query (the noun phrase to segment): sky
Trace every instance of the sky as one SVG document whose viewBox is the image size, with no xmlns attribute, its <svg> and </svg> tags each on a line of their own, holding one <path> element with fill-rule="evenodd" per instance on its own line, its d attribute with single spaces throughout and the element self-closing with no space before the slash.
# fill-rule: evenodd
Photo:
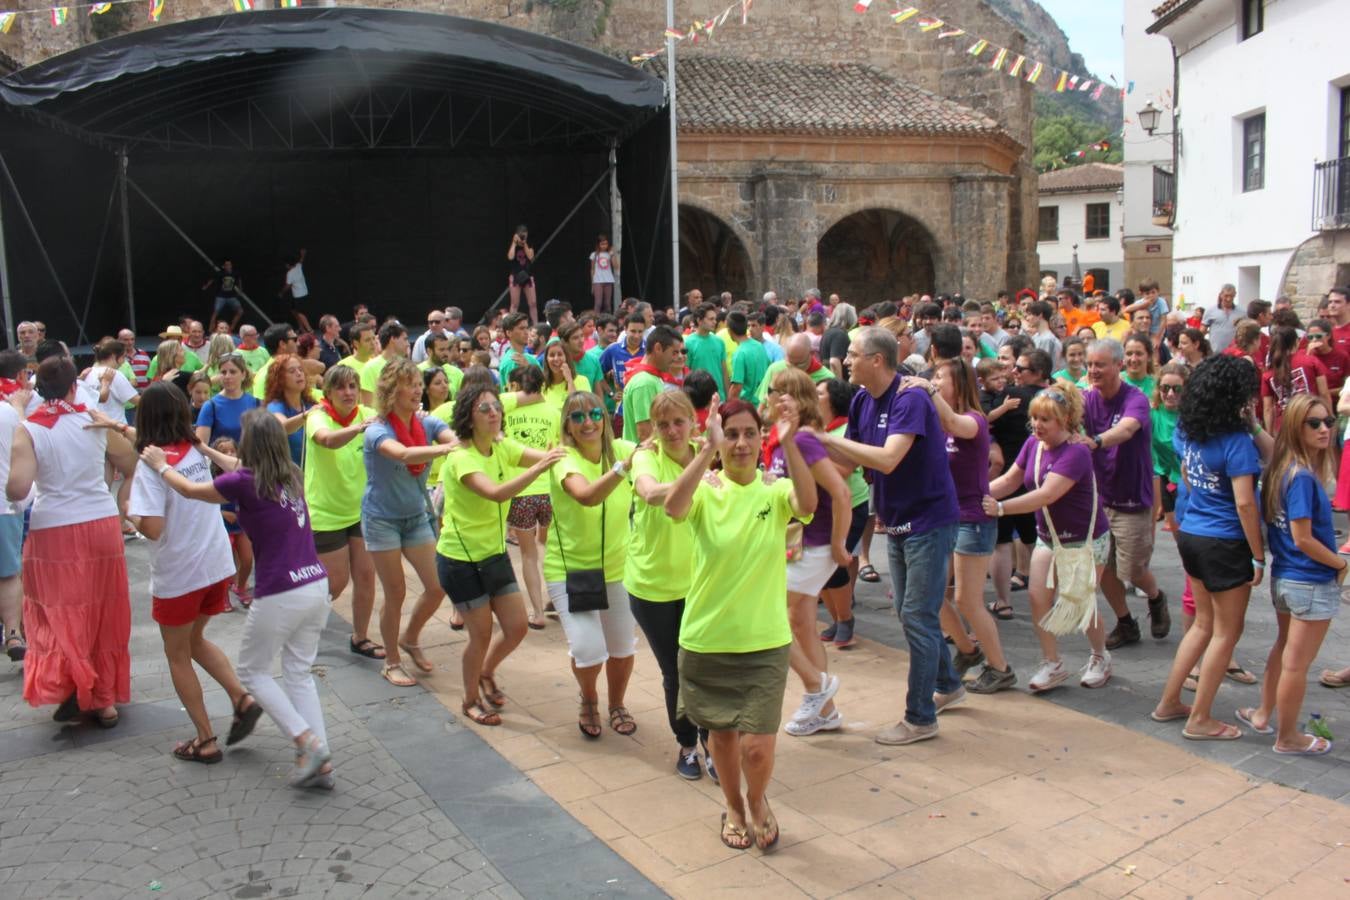
<svg viewBox="0 0 1350 900">
<path fill-rule="evenodd" d="M 1088 70 L 1103 78 L 1114 74 L 1119 83 L 1124 84 L 1122 24 L 1123 18 L 1123 5 L 1122 0 L 1039 0 L 1040 5 L 1054 17 L 1069 39 L 1071 49 L 1084 57 Z M 1140 2 L 1140 0 L 1123 0 L 1125 2 Z"/>
</svg>

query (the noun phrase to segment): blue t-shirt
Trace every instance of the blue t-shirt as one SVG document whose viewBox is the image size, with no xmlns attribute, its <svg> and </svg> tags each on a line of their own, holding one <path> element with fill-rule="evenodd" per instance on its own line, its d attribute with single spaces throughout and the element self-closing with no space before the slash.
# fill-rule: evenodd
<svg viewBox="0 0 1350 900">
<path fill-rule="evenodd" d="M 1172 439 L 1189 489 L 1185 514 L 1180 525 L 1181 531 L 1191 535 L 1224 539 L 1244 539 L 1244 532 L 1237 512 L 1231 478 L 1248 475 L 1257 477 L 1261 470 L 1260 456 L 1250 435 L 1244 431 L 1232 432 L 1200 444 L 1190 443 L 1179 426 Z"/>
<path fill-rule="evenodd" d="M 430 468 L 429 462 L 419 475 L 414 476 L 405 464 L 386 458 L 378 452 L 379 445 L 387 440 L 396 440 L 393 427 L 382 417 L 374 420 L 364 433 L 363 457 L 367 474 L 367 481 L 362 500 L 362 518 L 408 518 L 423 514 L 428 510 L 425 490 Z M 435 416 L 422 416 L 421 420 L 428 444 L 434 444 L 441 432 L 450 427 Z"/>
<path fill-rule="evenodd" d="M 763 345 L 770 364 L 778 361 L 785 360 L 785 351 L 777 341 L 766 338 L 761 341 Z"/>
<path fill-rule="evenodd" d="M 287 435 L 290 452 L 293 462 L 299 466 L 303 466 L 303 460 L 305 432 L 303 425 L 295 431 Z M 289 418 L 299 414 L 302 410 L 288 407 L 282 400 L 274 400 L 267 405 L 267 410 L 273 413 L 280 414 Z"/>
<path fill-rule="evenodd" d="M 645 339 L 639 346 L 638 350 L 634 353 L 628 352 L 626 344 L 626 337 L 621 336 L 618 340 L 606 347 L 600 356 L 600 366 L 602 374 L 606 376 L 613 376 L 614 383 L 619 387 L 623 386 L 625 369 L 627 362 L 636 356 L 645 356 Z"/>
<path fill-rule="evenodd" d="M 1313 537 L 1334 553 L 1337 548 L 1330 501 L 1322 484 L 1307 470 L 1297 470 L 1284 490 L 1282 508 L 1267 531 L 1272 558 L 1272 577 L 1300 582 L 1317 584 L 1331 582 L 1336 578 L 1336 570 L 1313 560 L 1295 546 L 1289 523 L 1296 519 L 1310 519 Z M 1267 485 L 1267 490 L 1276 489 L 1274 485 Z"/>
<path fill-rule="evenodd" d="M 260 405 L 257 398 L 247 392 L 238 398 L 230 399 L 221 394 L 214 395 L 200 410 L 196 425 L 211 428 L 208 444 L 221 437 L 229 437 L 238 445 L 241 438 L 241 419 L 244 414 Z"/>
</svg>

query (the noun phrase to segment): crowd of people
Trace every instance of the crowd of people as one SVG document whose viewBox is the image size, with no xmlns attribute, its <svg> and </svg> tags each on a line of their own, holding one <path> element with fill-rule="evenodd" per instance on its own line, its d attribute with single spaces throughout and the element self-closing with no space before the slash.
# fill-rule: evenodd
<svg viewBox="0 0 1350 900">
<path fill-rule="evenodd" d="M 421 635 L 448 596 L 451 628 L 464 631 L 462 714 L 481 727 L 501 725 L 512 651 L 555 616 L 565 635 L 584 739 L 638 731 L 625 700 L 642 633 L 661 674 L 677 775 L 718 781 L 727 801 L 720 835 L 729 848 L 774 847 L 779 828 L 766 795 L 779 729 L 796 739 L 841 729 L 848 695 L 827 653 L 855 645 L 855 582 L 882 580 L 871 556 L 874 535 L 883 535 L 891 593 L 910 653 L 903 715 L 873 738 L 897 746 L 937 737 L 939 715 L 972 693 L 996 694 L 1020 683 L 998 631 L 1024 589 L 1040 658 L 1020 660 L 1031 692 L 1109 683 L 1113 655 L 1143 638 L 1167 639 L 1175 610 L 1150 568 L 1158 530 L 1171 534 L 1183 563 L 1182 638 L 1153 719 L 1180 722 L 1187 740 L 1234 740 L 1243 732 L 1213 706 L 1222 679 L 1257 682 L 1233 657 L 1250 597 L 1268 568 L 1279 633 L 1262 675 L 1261 703 L 1233 716 L 1283 754 L 1326 754 L 1332 743 L 1298 723 L 1309 670 L 1338 607 L 1350 547 L 1338 548 L 1332 510 L 1350 508 L 1350 477 L 1339 478 L 1350 353 L 1350 290 L 1333 288 L 1306 326 L 1289 304 L 1251 300 L 1242 316 L 1227 285 L 1211 310 L 1173 310 L 1151 281 L 1111 294 L 1049 284 L 984 302 L 927 294 L 857 309 L 835 295 L 751 301 L 690 291 L 679 310 L 623 298 L 610 314 L 549 300 L 537 322 L 532 279 L 512 277 L 512 308 L 469 328 L 459 308 L 432 309 L 415 341 L 404 324 L 357 307 L 348 322 L 323 314 L 312 333 L 286 323 L 232 330 L 233 305 L 218 302 L 212 334 L 191 318 L 165 328 L 153 359 L 127 330 L 98 343 L 86 370 L 32 322 L 18 326 L 19 349 L 0 354 L 0 452 L 10 507 L 0 518 L 0 618 L 9 657 L 23 660 L 26 701 L 112 728 L 129 696 L 130 610 L 123 537 L 149 539 L 152 606 L 174 683 L 196 733 L 171 751 L 185 762 L 222 760 L 194 662 L 228 693 L 234 710 L 226 745 L 248 737 L 265 711 L 296 748 L 292 785 L 332 789 L 336 778 L 312 667 L 331 600 L 352 588 L 350 652 L 374 660 L 390 684 L 410 688 L 434 671 Z M 212 617 L 246 609 L 242 646 L 234 663 L 205 634 Z M 1089 649 L 1075 676 L 1059 645 L 1081 633 Z M 522 230 L 507 255 L 525 277 L 533 254 Z M 789 671 L 802 686 L 798 709 L 782 722 Z M 602 236 L 591 271 L 618 268 Z M 1350 668 L 1320 673 L 1327 687 L 1350 685 Z M 418 579 L 407 618 L 405 562 Z M 592 299 L 609 309 L 615 282 Z"/>
</svg>

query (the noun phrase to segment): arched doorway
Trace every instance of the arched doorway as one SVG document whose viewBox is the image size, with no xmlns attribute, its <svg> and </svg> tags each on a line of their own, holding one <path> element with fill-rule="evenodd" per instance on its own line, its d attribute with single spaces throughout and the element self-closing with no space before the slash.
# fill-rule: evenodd
<svg viewBox="0 0 1350 900">
<path fill-rule="evenodd" d="M 932 240 L 925 228 L 912 218 L 889 209 L 866 209 L 850 215 L 835 223 L 820 239 L 817 246 L 818 286 L 826 293 L 838 293 L 841 297 L 859 307 L 886 300 L 896 300 L 907 294 L 931 292 L 936 288 Z"/>
<path fill-rule="evenodd" d="M 747 297 L 751 281 L 751 264 L 749 254 L 740 239 L 724 221 L 702 209 L 682 204 L 680 208 L 680 284 L 682 293 L 698 287 L 706 297 L 728 290 L 739 300 Z"/>
</svg>

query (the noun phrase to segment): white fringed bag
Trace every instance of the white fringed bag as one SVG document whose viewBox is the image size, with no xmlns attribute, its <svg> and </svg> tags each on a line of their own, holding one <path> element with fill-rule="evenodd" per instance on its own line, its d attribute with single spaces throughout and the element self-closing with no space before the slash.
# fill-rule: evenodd
<svg viewBox="0 0 1350 900">
<path fill-rule="evenodd" d="M 1042 510 L 1053 546 L 1053 565 L 1047 576 L 1047 588 L 1054 590 L 1057 582 L 1058 592 L 1055 604 L 1038 624 L 1053 635 L 1062 636 L 1085 632 L 1097 615 L 1096 591 L 1098 582 L 1095 559 L 1092 546 L 1097 514 L 1098 501 L 1095 471 L 1091 471 L 1093 496 L 1090 520 L 1083 546 L 1071 548 L 1062 545 L 1051 517 L 1048 505 Z M 1041 474 L 1040 467 L 1043 445 L 1038 444 L 1034 464 L 1036 488 L 1040 488 Z"/>
</svg>

